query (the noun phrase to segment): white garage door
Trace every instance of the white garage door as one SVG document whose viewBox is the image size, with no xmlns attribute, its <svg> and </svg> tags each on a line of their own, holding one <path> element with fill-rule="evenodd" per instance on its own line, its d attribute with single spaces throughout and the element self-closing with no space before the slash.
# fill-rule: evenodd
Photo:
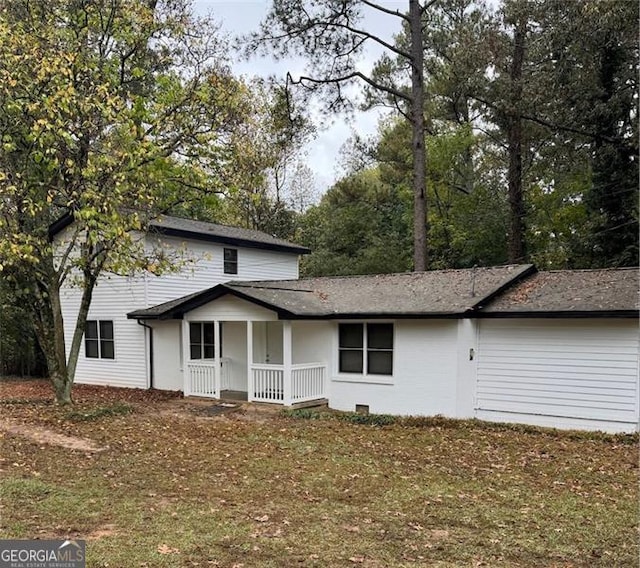
<svg viewBox="0 0 640 568">
<path fill-rule="evenodd" d="M 559 320 L 496 319 L 479 321 L 476 414 L 479 418 L 511 421 L 559 427 L 593 428 L 613 431 L 631 431 L 636 429 L 638 421 L 638 328 L 636 320 Z"/>
</svg>

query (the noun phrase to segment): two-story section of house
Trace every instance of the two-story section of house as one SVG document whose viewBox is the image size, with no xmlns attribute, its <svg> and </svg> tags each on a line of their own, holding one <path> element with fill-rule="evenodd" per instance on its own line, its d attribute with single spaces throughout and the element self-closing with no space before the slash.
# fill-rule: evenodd
<svg viewBox="0 0 640 568">
<path fill-rule="evenodd" d="M 232 280 L 298 279 L 299 255 L 309 253 L 308 249 L 258 231 L 168 216 L 162 216 L 150 223 L 149 230 L 145 236 L 145 245 L 150 248 L 159 248 L 177 259 L 177 271 L 159 276 L 147 273 L 129 277 L 106 273 L 101 277 L 94 291 L 75 379 L 79 383 L 142 388 L 182 390 L 181 352 L 173 347 L 182 344 L 182 327 L 175 321 L 159 322 L 152 326 L 126 317 L 128 313 L 143 306 L 149 307 Z M 81 293 L 77 287 L 69 286 L 62 291 L 62 303 L 67 349 L 69 348 L 79 308 Z M 203 326 L 199 347 L 205 351 L 213 342 L 209 327 Z M 235 331 L 231 323 L 224 331 L 230 342 Z M 56 226 L 57 235 L 62 236 L 66 228 L 64 222 Z"/>
</svg>

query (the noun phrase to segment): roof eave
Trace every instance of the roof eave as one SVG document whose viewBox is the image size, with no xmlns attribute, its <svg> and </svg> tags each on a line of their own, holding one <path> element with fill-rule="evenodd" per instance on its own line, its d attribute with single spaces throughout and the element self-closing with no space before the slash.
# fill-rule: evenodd
<svg viewBox="0 0 640 568">
<path fill-rule="evenodd" d="M 636 309 L 627 310 L 551 310 L 543 311 L 539 310 L 523 311 L 507 311 L 485 312 L 480 311 L 469 314 L 471 317 L 484 319 L 501 318 L 526 318 L 549 319 L 560 319 L 558 318 L 571 319 L 600 318 L 638 318 L 640 315 L 640 310 Z"/>
<path fill-rule="evenodd" d="M 319 313 L 313 314 L 293 314 L 287 319 L 298 320 L 385 320 L 406 319 L 461 319 L 465 317 L 466 312 L 440 312 L 418 313 L 402 313 L 380 312 L 358 312 L 356 313 L 346 312 L 334 313 L 323 314 Z"/>
<path fill-rule="evenodd" d="M 160 320 L 183 319 L 184 314 L 198 308 L 223 296 L 229 294 L 274 312 L 278 315 L 279 319 L 295 319 L 296 315 L 289 311 L 279 306 L 252 297 L 225 284 L 220 284 L 212 288 L 206 290 L 201 293 L 191 297 L 161 313 L 153 314 L 146 314 L 141 310 L 131 312 L 127 314 L 127 319 L 154 320 Z"/>
<path fill-rule="evenodd" d="M 173 236 L 208 242 L 212 242 L 248 248 L 251 248 L 296 254 L 308 254 L 312 251 L 305 247 L 273 243 L 269 243 L 239 238 L 222 236 L 175 228 L 161 226 L 152 222 L 150 225 L 150 232 L 162 234 L 168 236 Z"/>
<path fill-rule="evenodd" d="M 52 241 L 54 237 L 74 222 L 74 217 L 71 212 L 67 212 L 58 219 L 51 224 L 48 229 L 48 236 L 50 241 Z"/>
</svg>

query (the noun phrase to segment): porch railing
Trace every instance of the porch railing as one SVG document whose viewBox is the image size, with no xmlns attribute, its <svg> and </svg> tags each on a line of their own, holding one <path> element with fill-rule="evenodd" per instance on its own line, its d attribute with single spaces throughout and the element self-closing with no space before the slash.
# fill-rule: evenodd
<svg viewBox="0 0 640 568">
<path fill-rule="evenodd" d="M 326 370 L 325 366 L 319 363 L 311 363 L 309 364 L 300 364 L 292 366 L 291 375 L 291 402 L 295 403 L 318 399 L 326 397 L 325 386 L 325 382 Z"/>
<path fill-rule="evenodd" d="M 251 366 L 251 380 L 249 396 L 249 400 L 264 402 L 282 403 L 284 399 L 284 367 L 281 365 L 257 365 L 255 364 Z"/>
<path fill-rule="evenodd" d="M 216 398 L 220 398 L 220 390 L 228 387 L 230 380 L 230 371 L 231 361 L 227 358 L 220 358 L 220 381 L 221 385 L 216 385 L 215 361 L 211 360 L 191 361 L 187 362 L 187 390 L 186 395 Z"/>
<path fill-rule="evenodd" d="M 285 400 L 285 386 L 284 365 L 251 364 L 251 383 L 249 387 L 249 400 L 260 402 L 267 402 L 283 404 L 291 404 L 318 399 L 326 397 L 326 366 L 318 363 L 291 365 L 291 377 L 290 400 Z"/>
</svg>

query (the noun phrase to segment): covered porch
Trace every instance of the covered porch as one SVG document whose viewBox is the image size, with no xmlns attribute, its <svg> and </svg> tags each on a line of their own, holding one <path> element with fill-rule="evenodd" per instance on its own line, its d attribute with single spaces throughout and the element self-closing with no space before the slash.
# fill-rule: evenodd
<svg viewBox="0 0 640 568">
<path fill-rule="evenodd" d="M 313 355 L 323 351 L 314 349 L 314 333 L 308 333 L 309 323 L 284 320 L 264 320 L 198 319 L 198 313 L 182 322 L 182 344 L 185 396 L 216 398 L 228 398 L 292 406 L 324 400 L 328 397 L 327 388 L 328 369 L 325 361 L 314 359 Z"/>
</svg>

